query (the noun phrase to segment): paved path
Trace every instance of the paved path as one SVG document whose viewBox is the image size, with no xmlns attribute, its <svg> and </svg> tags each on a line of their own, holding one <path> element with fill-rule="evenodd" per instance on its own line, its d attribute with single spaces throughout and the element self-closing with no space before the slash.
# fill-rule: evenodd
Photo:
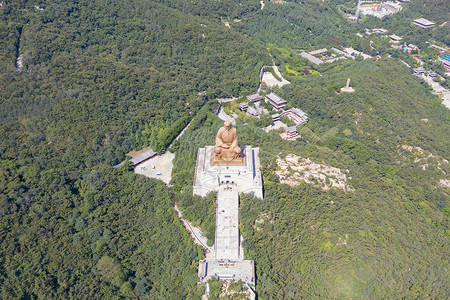
<svg viewBox="0 0 450 300">
<path fill-rule="evenodd" d="M 287 125 L 280 121 L 275 121 L 273 124 L 267 127 L 263 128 L 264 131 L 268 132 L 272 130 L 278 130 L 276 129 L 287 127 Z"/>
<path fill-rule="evenodd" d="M 208 252 L 210 252 L 210 249 L 207 245 L 207 238 L 203 236 L 200 236 L 200 231 L 197 227 L 193 226 L 190 222 L 182 218 L 182 213 L 175 202 L 174 201 L 173 207 L 178 217 L 181 221 L 184 226 L 189 232 L 190 235 L 193 239 L 194 243 L 202 247 Z"/>
<path fill-rule="evenodd" d="M 239 223 L 238 215 L 239 205 L 239 195 L 237 190 L 230 186 L 220 188 L 217 195 L 216 227 L 215 240 L 215 245 L 214 258 L 218 260 L 235 260 L 244 259 L 240 257 L 240 239 L 238 222 Z"/>
<path fill-rule="evenodd" d="M 239 98 L 237 97 L 233 97 L 229 98 L 217 98 L 216 100 L 220 103 L 225 103 L 237 100 Z"/>
<path fill-rule="evenodd" d="M 234 125 L 236 125 L 236 120 L 232 117 L 225 113 L 225 112 L 222 107 L 221 107 L 219 112 L 217 116 L 219 116 L 217 117 L 221 119 L 221 120 L 226 121 L 228 120 L 229 121 Z"/>
<path fill-rule="evenodd" d="M 441 86 L 438 82 L 433 82 L 435 81 L 431 78 L 425 75 L 420 75 L 422 76 L 417 76 L 422 79 L 426 82 L 432 87 L 435 92 L 432 94 L 443 94 L 442 102 L 449 110 L 450 108 L 450 91 Z"/>
<path fill-rule="evenodd" d="M 166 151 L 164 154 L 155 156 L 152 158 L 142 163 L 135 167 L 134 172 L 145 176 L 151 178 L 162 180 L 166 185 L 170 186 L 171 176 L 173 168 L 173 161 L 176 154 Z M 172 146 L 173 142 L 179 139 L 190 125 L 193 119 L 192 119 L 188 125 L 182 130 L 174 140 L 168 147 L 168 149 Z"/>
<path fill-rule="evenodd" d="M 273 66 L 263 66 L 262 68 L 268 67 L 272 67 L 276 75 L 280 78 L 281 78 L 281 81 L 277 80 L 273 75 L 271 72 L 263 72 L 262 76 L 260 78 L 260 84 L 258 88 L 258 92 L 260 91 L 261 83 L 262 82 L 266 83 L 267 87 L 272 87 L 276 86 L 281 87 L 285 85 L 291 83 L 284 78 L 283 78 L 276 65 L 274 61 L 273 62 Z"/>
<path fill-rule="evenodd" d="M 177 136 L 168 147 L 167 149 L 170 149 L 174 142 L 180 138 L 188 128 L 191 124 L 195 117 L 193 118 L 192 118 L 190 122 L 188 124 Z"/>
</svg>

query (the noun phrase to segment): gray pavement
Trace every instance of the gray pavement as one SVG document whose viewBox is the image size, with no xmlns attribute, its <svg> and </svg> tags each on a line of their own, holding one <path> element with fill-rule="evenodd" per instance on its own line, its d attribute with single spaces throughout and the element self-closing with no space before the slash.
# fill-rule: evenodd
<svg viewBox="0 0 450 300">
<path fill-rule="evenodd" d="M 211 164 L 213 146 L 207 146 L 198 150 L 193 194 L 204 196 L 211 191 L 217 191 L 215 246 L 209 256 L 199 262 L 198 276 L 203 283 L 213 277 L 219 280 L 241 280 L 250 284 L 255 284 L 254 262 L 250 260 L 244 260 L 244 252 L 242 246 L 242 238 L 239 232 L 239 193 L 253 192 L 259 198 L 263 199 L 259 159 L 258 154 L 260 149 L 246 146 L 243 151 L 244 159 L 241 165 L 215 166 Z"/>
<path fill-rule="evenodd" d="M 236 281 L 241 280 L 246 283 L 255 284 L 254 271 L 254 262 L 249 260 L 242 261 L 209 261 L 207 265 L 208 271 L 209 276 L 218 276 L 220 280 L 224 280 L 231 279 Z"/>
<path fill-rule="evenodd" d="M 215 249 L 215 259 L 219 260 L 224 259 L 235 260 L 239 259 L 240 246 L 239 243 L 238 213 L 239 197 L 237 190 L 230 186 L 220 187 L 218 192 L 217 201 L 216 226 Z"/>
</svg>

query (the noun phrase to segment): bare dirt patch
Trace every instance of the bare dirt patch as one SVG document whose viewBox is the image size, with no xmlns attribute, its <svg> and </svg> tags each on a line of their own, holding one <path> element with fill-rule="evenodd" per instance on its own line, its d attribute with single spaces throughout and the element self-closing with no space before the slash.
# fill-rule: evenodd
<svg viewBox="0 0 450 300">
<path fill-rule="evenodd" d="M 353 116 L 354 116 L 354 123 L 357 131 L 364 134 L 370 135 L 370 132 L 367 132 L 362 129 L 363 125 L 364 122 L 366 118 L 365 117 L 362 113 L 358 112 L 355 112 Z"/>
<path fill-rule="evenodd" d="M 450 180 L 442 179 L 440 181 L 439 179 L 438 185 L 441 187 L 446 188 L 450 188 Z"/>
<path fill-rule="evenodd" d="M 231 280 L 227 280 L 222 286 L 222 290 L 219 296 L 219 298 L 224 298 L 228 299 L 229 297 L 233 299 L 250 299 L 250 295 L 249 291 L 246 290 L 244 286 L 240 286 L 240 285 Z"/>
<path fill-rule="evenodd" d="M 340 236 L 338 239 L 338 243 L 337 241 L 336 246 L 345 245 L 347 245 L 347 240 L 349 236 L 347 233 L 345 236 L 345 238 L 341 238 Z"/>
<path fill-rule="evenodd" d="M 432 154 L 430 151 L 418 147 L 406 145 L 401 145 L 398 150 L 398 154 L 401 158 L 401 160 L 397 162 L 403 165 L 416 165 L 424 171 L 429 170 L 435 170 L 442 174 L 441 176 L 445 178 L 438 179 L 437 186 L 439 187 L 446 188 L 450 188 L 450 181 L 448 178 L 448 174 L 450 171 L 450 165 L 448 160 L 437 155 Z"/>
<path fill-rule="evenodd" d="M 279 178 L 281 183 L 287 184 L 291 186 L 299 185 L 303 182 L 320 188 L 323 190 L 328 190 L 332 188 L 340 189 L 346 191 L 354 191 L 354 189 L 349 186 L 347 182 L 348 176 L 347 178 L 348 171 L 322 164 L 315 163 L 308 158 L 304 158 L 291 154 L 282 159 L 278 156 L 277 161 L 278 168 L 276 173 Z"/>
<path fill-rule="evenodd" d="M 252 225 L 254 229 L 258 231 L 262 230 L 262 228 L 258 227 L 258 225 L 262 225 L 261 226 L 267 221 L 272 224 L 276 223 L 275 222 L 272 218 L 270 213 L 263 213 L 259 215 L 259 219 L 256 219 L 254 225 Z"/>
<path fill-rule="evenodd" d="M 429 151 L 421 148 L 407 145 L 402 145 L 399 150 L 399 155 L 406 160 L 411 160 L 420 167 L 425 170 L 431 166 L 435 166 L 439 170 L 445 175 L 447 173 L 449 166 L 449 161 L 445 159 L 438 156 L 434 155 Z"/>
</svg>

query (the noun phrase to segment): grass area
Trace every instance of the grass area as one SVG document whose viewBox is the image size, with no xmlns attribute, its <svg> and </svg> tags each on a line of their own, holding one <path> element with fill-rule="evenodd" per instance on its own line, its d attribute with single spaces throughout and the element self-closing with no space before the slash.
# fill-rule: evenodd
<svg viewBox="0 0 450 300">
<path fill-rule="evenodd" d="M 286 64 L 285 67 L 286 71 L 290 74 L 292 74 L 296 76 L 300 75 L 299 74 L 297 71 L 290 69 L 290 65 L 288 64 Z"/>
</svg>

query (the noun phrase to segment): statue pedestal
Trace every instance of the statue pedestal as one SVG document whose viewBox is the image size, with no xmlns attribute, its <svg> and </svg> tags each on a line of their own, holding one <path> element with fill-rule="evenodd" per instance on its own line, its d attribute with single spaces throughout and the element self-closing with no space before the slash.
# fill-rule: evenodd
<svg viewBox="0 0 450 300">
<path fill-rule="evenodd" d="M 200 261 L 198 275 L 202 283 L 213 277 L 219 280 L 241 280 L 248 284 L 256 284 L 254 261 L 244 259 L 244 250 L 242 244 L 243 239 L 239 232 L 239 193 L 254 193 L 255 197 L 263 198 L 259 156 L 259 148 L 253 148 L 249 146 L 242 147 L 241 157 L 230 161 L 225 161 L 221 159 L 217 159 L 214 150 L 214 146 L 207 146 L 198 150 L 193 192 L 195 195 L 206 196 L 208 192 L 217 191 L 215 243 L 209 258 Z"/>
<path fill-rule="evenodd" d="M 215 160 L 214 146 L 205 146 L 207 147 L 198 149 L 196 169 L 195 174 L 193 191 L 195 195 L 206 196 L 207 192 L 218 191 L 221 186 L 229 184 L 240 193 L 249 193 L 253 192 L 259 198 L 263 198 L 259 156 L 259 148 L 253 148 L 249 146 L 242 147 L 241 157 L 231 161 Z"/>
<path fill-rule="evenodd" d="M 240 156 L 234 159 L 228 160 L 224 160 L 217 155 L 214 151 L 211 151 L 211 156 L 210 161 L 212 166 L 245 166 L 246 162 L 245 159 L 246 157 L 245 152 L 245 148 L 244 148 L 240 150 L 242 151 L 241 152 Z"/>
</svg>

